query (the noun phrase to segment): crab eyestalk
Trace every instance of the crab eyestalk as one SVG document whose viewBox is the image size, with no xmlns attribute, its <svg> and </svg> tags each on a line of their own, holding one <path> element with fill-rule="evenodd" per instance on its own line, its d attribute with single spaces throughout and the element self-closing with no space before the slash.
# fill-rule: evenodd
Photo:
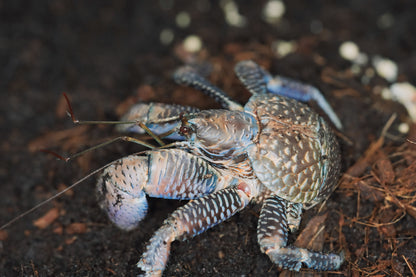
<svg viewBox="0 0 416 277">
<path fill-rule="evenodd" d="M 97 183 L 97 195 L 101 208 L 106 211 L 110 220 L 121 229 L 127 230 L 131 230 L 137 227 L 139 223 L 145 216 L 147 212 L 148 206 L 146 195 L 142 188 L 147 184 L 148 176 L 148 161 L 146 156 L 130 156 L 119 160 L 104 170 Z"/>
</svg>

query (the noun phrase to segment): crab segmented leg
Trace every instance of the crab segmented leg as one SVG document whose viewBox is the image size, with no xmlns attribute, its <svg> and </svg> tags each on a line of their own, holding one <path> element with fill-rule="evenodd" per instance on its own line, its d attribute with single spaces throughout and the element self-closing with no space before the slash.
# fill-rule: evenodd
<svg viewBox="0 0 416 277">
<path fill-rule="evenodd" d="M 291 233 L 293 233 L 297 231 L 299 227 L 301 219 L 303 204 L 299 203 L 295 203 L 289 202 L 287 206 L 287 212 L 286 210 L 288 227 Z"/>
<path fill-rule="evenodd" d="M 191 114 L 199 112 L 198 108 L 173 104 L 155 103 L 138 103 L 130 108 L 128 112 L 121 118 L 121 121 L 135 121 L 145 124 L 155 135 L 161 135 L 172 130 L 174 130 L 181 124 L 180 115 L 184 113 Z M 142 134 L 146 132 L 137 124 L 121 124 L 117 126 L 117 130 L 121 132 L 132 132 Z M 185 138 L 175 131 L 166 138 L 178 140 L 182 140 Z"/>
<path fill-rule="evenodd" d="M 239 104 L 231 99 L 226 93 L 219 88 L 215 86 L 199 74 L 198 74 L 196 70 L 189 66 L 183 66 L 175 71 L 173 77 L 175 81 L 179 84 L 188 86 L 196 89 L 211 97 L 221 104 L 225 109 L 242 111 L 243 107 Z"/>
<path fill-rule="evenodd" d="M 322 271 L 327 270 L 335 270 L 339 268 L 343 261 L 343 257 L 336 254 L 325 254 L 317 252 L 313 252 L 305 249 L 294 247 L 287 247 L 287 239 L 288 227 L 286 215 L 287 211 L 287 201 L 277 196 L 273 196 L 267 199 L 266 199 L 263 205 L 258 224 L 258 239 L 262 252 L 266 253 L 275 264 L 282 268 L 297 271 L 299 271 L 303 263 L 309 268 Z"/>
<path fill-rule="evenodd" d="M 224 189 L 203 197 L 189 202 L 185 205 L 174 212 L 164 223 L 151 239 L 147 248 L 141 259 L 138 263 L 138 267 L 145 271 L 147 276 L 160 276 L 167 263 L 171 244 L 175 239 L 184 239 L 195 236 L 203 232 L 209 228 L 222 222 L 247 206 L 251 197 L 247 195 L 245 190 L 235 186 Z"/>
<path fill-rule="evenodd" d="M 146 195 L 153 197 L 173 199 L 194 199 L 221 189 L 236 182 L 232 177 L 225 176 L 219 171 L 204 160 L 179 149 L 172 149 L 168 150 L 155 150 L 145 152 L 144 155 L 132 155 L 119 160 L 104 170 L 97 183 L 97 189 L 100 205 L 108 213 L 109 219 L 121 229 L 130 230 L 136 227 L 147 213 L 147 202 Z"/>
<path fill-rule="evenodd" d="M 263 94 L 267 93 L 267 83 L 271 77 L 267 72 L 262 69 L 259 65 L 250 60 L 248 61 L 241 61 L 235 65 L 234 70 L 237 76 L 244 85 L 248 90 L 248 91 L 254 95 L 257 94 Z"/>
<path fill-rule="evenodd" d="M 284 96 L 295 99 L 299 101 L 306 102 L 312 100 L 314 100 L 327 115 L 333 123 L 338 129 L 342 129 L 342 124 L 335 112 L 318 89 L 310 85 L 305 84 L 286 77 L 278 76 L 273 77 L 258 65 L 252 61 L 241 61 L 235 67 L 235 71 L 240 80 L 248 89 L 252 94 L 270 93 Z"/>
</svg>

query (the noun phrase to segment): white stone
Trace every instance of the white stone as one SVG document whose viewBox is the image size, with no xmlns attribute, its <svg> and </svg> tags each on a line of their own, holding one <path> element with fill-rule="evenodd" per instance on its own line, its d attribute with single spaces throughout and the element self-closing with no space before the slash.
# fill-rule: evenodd
<svg viewBox="0 0 416 277">
<path fill-rule="evenodd" d="M 283 2 L 279 0 L 269 0 L 265 5 L 263 9 L 263 16 L 264 20 L 270 23 L 275 23 L 279 21 L 284 14 L 285 12 L 285 6 Z"/>
<path fill-rule="evenodd" d="M 347 42 L 342 43 L 339 48 L 339 53 L 341 56 L 342 57 L 347 60 L 352 61 L 356 60 L 359 56 L 360 53 L 359 48 L 354 42 L 350 41 L 345 41 Z"/>
<path fill-rule="evenodd" d="M 286 41 L 281 40 L 273 42 L 272 47 L 272 48 L 276 54 L 280 57 L 283 57 L 295 51 L 297 47 L 297 45 L 295 41 Z"/>
<path fill-rule="evenodd" d="M 389 59 L 378 56 L 373 57 L 373 65 L 378 75 L 386 79 L 387 81 L 392 82 L 396 81 L 398 73 L 398 68 L 397 64 L 393 61 Z"/>
<path fill-rule="evenodd" d="M 382 98 L 387 100 L 392 99 L 393 96 L 392 93 L 389 88 L 384 88 L 381 90 L 381 94 Z"/>
<path fill-rule="evenodd" d="M 187 37 L 184 39 L 183 44 L 185 50 L 192 53 L 200 51 L 202 48 L 202 43 L 201 38 L 195 35 L 191 35 Z"/>
<path fill-rule="evenodd" d="M 404 122 L 400 124 L 399 124 L 398 128 L 399 132 L 403 133 L 401 134 L 406 134 L 408 133 L 410 128 L 408 124 Z"/>
<path fill-rule="evenodd" d="M 413 122 L 416 122 L 416 87 L 411 84 L 407 82 L 402 82 L 404 83 L 395 83 L 390 86 L 390 90 L 394 100 L 396 100 L 406 107 L 407 110 Z"/>
<path fill-rule="evenodd" d="M 226 22 L 230 25 L 233 26 L 238 27 L 242 27 L 246 26 L 247 22 L 246 18 L 239 13 L 238 9 L 238 5 L 232 0 L 222 0 L 220 3 L 221 6 L 225 15 Z"/>
</svg>

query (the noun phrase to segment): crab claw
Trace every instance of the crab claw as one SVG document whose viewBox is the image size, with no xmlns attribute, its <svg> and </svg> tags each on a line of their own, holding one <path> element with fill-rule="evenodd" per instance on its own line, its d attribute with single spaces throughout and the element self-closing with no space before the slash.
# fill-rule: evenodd
<svg viewBox="0 0 416 277">
<path fill-rule="evenodd" d="M 107 167 L 99 178 L 97 184 L 97 195 L 101 208 L 106 211 L 110 220 L 121 229 L 127 230 L 131 230 L 137 227 L 139 223 L 145 216 L 147 212 L 148 206 L 145 192 L 143 190 L 144 185 L 147 183 L 148 175 L 147 157 L 139 156 L 129 156 L 115 162 L 112 166 Z"/>
</svg>

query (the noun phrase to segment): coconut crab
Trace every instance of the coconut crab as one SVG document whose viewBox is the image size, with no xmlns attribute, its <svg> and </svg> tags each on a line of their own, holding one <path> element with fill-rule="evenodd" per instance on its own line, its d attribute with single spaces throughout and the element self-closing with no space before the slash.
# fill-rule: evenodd
<svg viewBox="0 0 416 277">
<path fill-rule="evenodd" d="M 163 136 L 169 131 L 167 138 L 179 140 L 166 147 L 146 151 L 140 155 L 132 155 L 118 160 L 105 169 L 97 182 L 97 190 L 101 207 L 107 212 L 110 220 L 122 229 L 129 230 L 136 228 L 147 212 L 147 196 L 174 199 L 186 199 L 190 201 L 170 215 L 152 237 L 138 264 L 147 276 L 160 276 L 167 263 L 171 244 L 174 240 L 192 237 L 225 220 L 243 209 L 251 202 L 261 202 L 262 207 L 258 223 L 257 237 L 261 249 L 278 267 L 299 271 L 302 265 L 320 271 L 338 269 L 344 260 L 343 255 L 315 252 L 287 245 L 288 231 L 296 231 L 300 223 L 302 208 L 308 208 L 326 199 L 335 188 L 340 169 L 340 155 L 338 143 L 330 127 L 325 120 L 306 105 L 298 101 L 316 100 L 337 128 L 341 128 L 340 121 L 317 89 L 283 77 L 273 77 L 254 62 L 244 61 L 236 64 L 235 73 L 253 95 L 244 107 L 230 99 L 224 92 L 210 83 L 190 67 L 182 67 L 175 72 L 174 79 L 179 83 L 194 87 L 213 97 L 223 105 L 224 109 L 200 111 L 196 108 L 155 103 L 134 105 L 122 120 L 135 120 L 145 125 L 153 134 Z M 136 124 L 125 124 L 118 128 L 122 131 L 144 132 L 142 128 Z"/>
</svg>

